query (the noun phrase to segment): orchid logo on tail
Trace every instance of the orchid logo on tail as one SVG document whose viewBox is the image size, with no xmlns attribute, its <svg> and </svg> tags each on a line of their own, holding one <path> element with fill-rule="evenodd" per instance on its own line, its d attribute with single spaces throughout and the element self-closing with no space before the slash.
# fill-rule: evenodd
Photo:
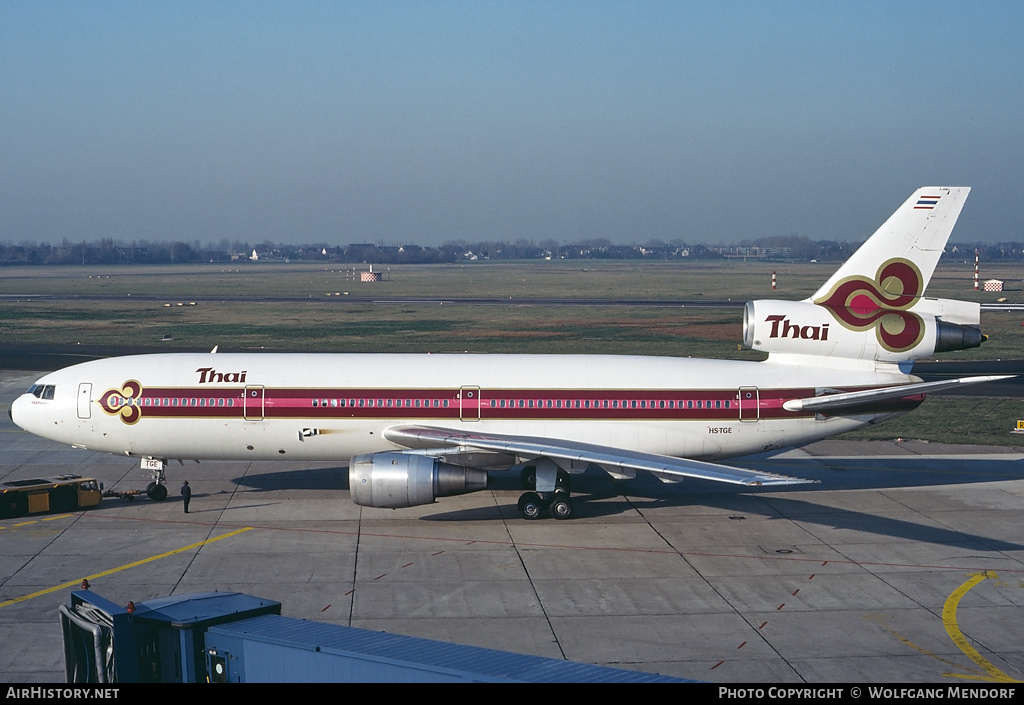
<svg viewBox="0 0 1024 705">
<path fill-rule="evenodd" d="M 890 352 L 904 352 L 918 345 L 924 336 L 924 323 L 919 316 L 909 311 L 923 292 L 923 278 L 917 267 L 907 259 L 895 258 L 884 263 L 879 269 L 874 281 L 862 276 L 854 276 L 843 279 L 834 286 L 828 295 L 814 302 L 828 310 L 839 323 L 848 329 L 860 332 L 874 328 L 880 345 Z"/>
</svg>

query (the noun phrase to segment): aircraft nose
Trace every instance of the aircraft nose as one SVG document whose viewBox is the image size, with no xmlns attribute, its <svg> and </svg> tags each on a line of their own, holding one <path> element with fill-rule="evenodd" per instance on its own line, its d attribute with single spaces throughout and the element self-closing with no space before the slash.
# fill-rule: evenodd
<svg viewBox="0 0 1024 705">
<path fill-rule="evenodd" d="M 21 408 L 23 405 L 23 397 L 17 397 L 10 405 L 8 411 L 8 415 L 12 422 L 20 428 L 24 429 L 25 416 Z M 16 419 L 15 415 L 16 410 L 18 413 Z"/>
</svg>

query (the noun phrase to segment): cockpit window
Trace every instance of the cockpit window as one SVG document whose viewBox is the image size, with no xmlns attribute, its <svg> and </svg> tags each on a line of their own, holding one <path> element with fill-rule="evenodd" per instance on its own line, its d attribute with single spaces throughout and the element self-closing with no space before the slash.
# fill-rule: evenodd
<svg viewBox="0 0 1024 705">
<path fill-rule="evenodd" d="M 37 384 L 31 386 L 27 393 L 32 395 L 39 399 L 50 400 L 54 399 L 55 385 L 41 385 Z"/>
</svg>

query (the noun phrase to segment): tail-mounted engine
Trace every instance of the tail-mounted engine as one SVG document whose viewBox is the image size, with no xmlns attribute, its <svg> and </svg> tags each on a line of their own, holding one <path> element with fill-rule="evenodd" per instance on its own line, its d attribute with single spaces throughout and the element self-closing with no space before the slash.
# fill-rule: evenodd
<svg viewBox="0 0 1024 705">
<path fill-rule="evenodd" d="M 937 353 L 978 347 L 986 338 L 980 331 L 980 307 L 977 303 L 921 298 L 912 307 L 902 308 L 883 307 L 869 300 L 854 300 L 851 305 L 840 307 L 805 301 L 760 300 L 747 303 L 744 310 L 743 329 L 743 344 L 749 348 L 770 353 L 811 355 L 894 362 L 917 359 Z"/>
<path fill-rule="evenodd" d="M 432 503 L 436 498 L 474 492 L 487 488 L 487 471 L 453 465 L 425 455 L 399 452 L 381 452 L 356 456 L 351 459 L 349 470 L 349 484 L 352 501 L 357 505 L 384 508 L 401 508 Z"/>
</svg>

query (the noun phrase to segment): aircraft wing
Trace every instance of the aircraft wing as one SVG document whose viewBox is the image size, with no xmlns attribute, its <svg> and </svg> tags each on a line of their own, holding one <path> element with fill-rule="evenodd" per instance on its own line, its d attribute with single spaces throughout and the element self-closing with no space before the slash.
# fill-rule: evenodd
<svg viewBox="0 0 1024 705">
<path fill-rule="evenodd" d="M 821 412 L 848 408 L 873 402 L 939 391 L 956 387 L 995 381 L 1011 378 L 1015 375 L 997 375 L 995 376 L 982 376 L 925 382 L 846 393 L 825 394 L 817 397 L 791 400 L 785 402 L 782 407 L 789 411 L 806 411 Z"/>
<path fill-rule="evenodd" d="M 580 472 L 589 464 L 596 464 L 614 477 L 633 477 L 638 470 L 651 473 L 664 481 L 676 482 L 688 477 L 754 487 L 811 483 L 815 481 L 772 474 L 712 463 L 563 440 L 470 432 L 426 426 L 397 426 L 386 430 L 383 435 L 387 440 L 411 448 L 442 448 L 446 451 L 486 451 L 516 456 L 522 462 L 544 457 L 548 458 L 564 469 L 570 469 Z"/>
</svg>

